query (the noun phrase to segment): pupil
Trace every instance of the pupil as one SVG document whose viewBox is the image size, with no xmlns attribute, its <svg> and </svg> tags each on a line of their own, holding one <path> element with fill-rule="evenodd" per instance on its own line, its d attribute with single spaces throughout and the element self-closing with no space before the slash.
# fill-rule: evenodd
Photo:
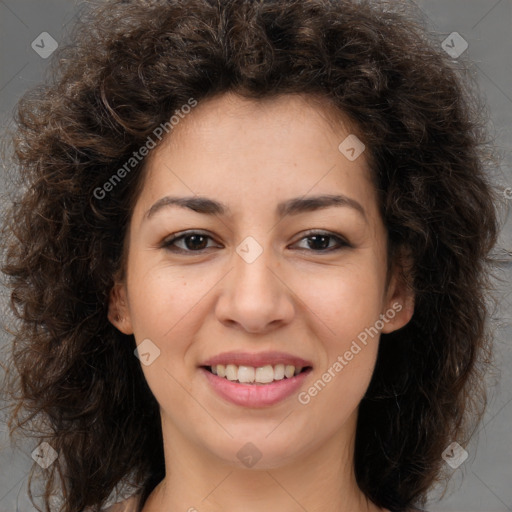
<svg viewBox="0 0 512 512">
<path fill-rule="evenodd" d="M 205 248 L 206 244 L 204 243 L 206 239 L 206 237 L 202 235 L 189 235 L 186 239 L 186 244 L 188 249 L 197 249 L 201 250 L 201 249 Z M 204 239 L 202 240 L 203 244 L 197 242 L 201 239 Z M 192 243 L 189 242 L 192 240 Z"/>
<path fill-rule="evenodd" d="M 320 244 L 322 246 L 320 247 L 313 247 L 317 249 L 323 249 L 328 248 L 329 244 L 329 238 L 331 237 L 324 235 L 315 235 L 310 237 L 310 241 L 311 239 L 313 241 L 313 245 L 321 239 L 324 243 Z M 309 244 L 311 249 L 312 247 L 311 248 L 311 244 Z"/>
</svg>

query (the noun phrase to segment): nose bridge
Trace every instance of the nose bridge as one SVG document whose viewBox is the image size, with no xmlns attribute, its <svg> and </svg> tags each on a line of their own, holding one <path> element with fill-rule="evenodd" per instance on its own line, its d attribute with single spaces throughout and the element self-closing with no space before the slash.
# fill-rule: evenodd
<svg viewBox="0 0 512 512">
<path fill-rule="evenodd" d="M 234 291 L 238 295 L 240 300 L 249 300 L 255 304 L 257 300 L 264 299 L 268 303 L 276 293 L 276 288 L 275 277 L 271 271 L 275 257 L 273 254 L 269 235 L 264 240 L 261 234 L 258 241 L 255 237 L 251 236 L 246 237 L 236 248 L 236 257 L 234 254 L 234 261 L 235 269 L 233 278 Z M 260 309 L 263 304 L 257 304 Z"/>
<path fill-rule="evenodd" d="M 293 313 L 293 309 L 287 289 L 274 274 L 276 256 L 273 252 L 270 241 L 272 237 L 260 235 L 261 242 L 252 236 L 246 237 L 236 248 L 236 254 L 233 254 L 233 262 L 234 268 L 226 284 L 226 288 L 218 304 L 217 313 L 221 321 L 231 323 L 235 322 L 247 330 L 254 332 L 267 329 L 269 325 L 289 321 Z"/>
</svg>

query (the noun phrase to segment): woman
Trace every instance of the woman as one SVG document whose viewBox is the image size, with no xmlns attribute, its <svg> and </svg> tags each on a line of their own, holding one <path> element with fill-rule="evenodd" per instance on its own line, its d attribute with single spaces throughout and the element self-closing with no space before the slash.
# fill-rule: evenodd
<svg viewBox="0 0 512 512">
<path fill-rule="evenodd" d="M 497 238 L 495 196 L 486 174 L 485 135 L 476 100 L 462 83 L 450 59 L 410 16 L 384 4 L 343 0 L 115 1 L 102 2 L 88 12 L 74 33 L 73 44 L 60 50 L 52 82 L 19 102 L 15 151 L 25 189 L 5 221 L 6 256 L 3 266 L 19 321 L 13 345 L 10 389 L 16 405 L 9 424 L 11 431 L 34 429 L 43 443 L 33 457 L 44 468 L 45 500 L 68 512 L 87 510 L 174 511 L 408 511 L 424 506 L 427 492 L 444 476 L 446 448 L 458 458 L 484 408 L 482 377 L 490 351 L 485 300 L 489 269 L 487 257 Z"/>
</svg>

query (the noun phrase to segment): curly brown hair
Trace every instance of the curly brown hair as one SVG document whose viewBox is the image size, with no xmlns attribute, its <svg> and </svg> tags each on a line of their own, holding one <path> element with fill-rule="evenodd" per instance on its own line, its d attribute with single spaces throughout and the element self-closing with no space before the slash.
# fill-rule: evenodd
<svg viewBox="0 0 512 512">
<path fill-rule="evenodd" d="M 143 490 L 143 502 L 165 474 L 159 408 L 134 354 L 135 338 L 121 334 L 107 319 L 109 293 L 123 266 L 123 243 L 133 204 L 141 190 L 144 160 L 99 201 L 96 193 L 169 116 L 192 97 L 199 101 L 231 91 L 255 100 L 294 92 L 323 98 L 359 128 L 380 198 L 380 210 L 389 235 L 390 259 L 405 249 L 412 259 L 411 282 L 415 295 L 415 313 L 405 328 L 381 336 L 377 365 L 369 388 L 359 408 L 354 466 L 359 487 L 376 505 L 400 512 L 425 503 L 427 491 L 443 477 L 441 453 L 454 439 L 464 446 L 482 415 L 486 399 L 483 377 L 491 357 L 491 338 L 488 328 L 491 252 L 498 234 L 496 196 L 487 171 L 491 157 L 482 104 L 461 61 L 452 61 L 418 18 L 401 4 L 350 0 L 110 0 L 96 3 L 83 14 L 73 30 L 72 44 L 60 46 L 53 61 L 51 80 L 26 94 L 18 103 L 13 155 L 22 192 L 10 207 L 3 226 L 4 269 L 16 318 L 7 386 L 12 407 L 9 423 L 11 437 L 18 430 L 47 441 L 61 455 L 45 472 L 45 508 L 50 511 L 50 497 L 57 488 L 65 498 L 62 512 L 81 512 L 88 506 L 98 511 L 118 482 L 130 473 Z"/>
</svg>

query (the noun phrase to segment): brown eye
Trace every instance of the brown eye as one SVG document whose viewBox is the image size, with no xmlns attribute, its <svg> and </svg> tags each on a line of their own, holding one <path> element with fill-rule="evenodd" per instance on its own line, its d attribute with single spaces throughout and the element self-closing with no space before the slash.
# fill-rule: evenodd
<svg viewBox="0 0 512 512">
<path fill-rule="evenodd" d="M 301 249 L 310 250 L 316 252 L 332 252 L 347 247 L 352 247 L 349 243 L 339 236 L 329 233 L 317 232 L 313 232 L 302 238 L 299 242 L 306 240 L 307 247 L 301 247 Z"/>
<path fill-rule="evenodd" d="M 208 246 L 208 241 L 213 239 L 210 236 L 203 233 L 195 232 L 188 232 L 165 240 L 162 244 L 162 248 L 175 252 L 200 252 L 212 246 Z"/>
</svg>

